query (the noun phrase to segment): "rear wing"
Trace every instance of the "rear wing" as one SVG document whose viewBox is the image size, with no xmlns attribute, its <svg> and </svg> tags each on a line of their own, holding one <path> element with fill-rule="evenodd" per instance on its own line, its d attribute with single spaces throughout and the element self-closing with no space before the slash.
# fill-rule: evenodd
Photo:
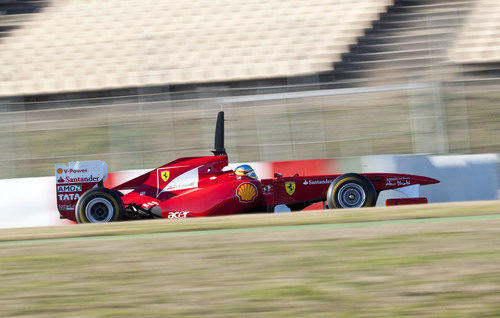
<svg viewBox="0 0 500 318">
<path fill-rule="evenodd" d="M 55 165 L 56 188 L 57 198 L 57 207 L 62 217 L 65 218 L 74 219 L 74 215 L 76 204 L 81 195 L 88 190 L 94 187 L 101 186 L 107 175 L 107 162 L 97 161 L 83 161 L 71 162 L 67 165 Z"/>
</svg>

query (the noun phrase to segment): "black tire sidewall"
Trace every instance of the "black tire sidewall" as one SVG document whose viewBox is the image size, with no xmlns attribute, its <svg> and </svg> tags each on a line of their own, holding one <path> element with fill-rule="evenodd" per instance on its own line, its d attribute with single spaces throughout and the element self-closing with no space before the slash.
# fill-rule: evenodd
<svg viewBox="0 0 500 318">
<path fill-rule="evenodd" d="M 95 188 L 89 190 L 82 195 L 77 202 L 75 209 L 75 216 L 78 223 L 92 223 L 87 217 L 85 211 L 87 206 L 90 201 L 96 198 L 101 198 L 106 200 L 112 205 L 113 209 L 113 214 L 109 222 L 119 221 L 124 219 L 124 206 L 119 194 L 115 191 L 110 189 L 104 188 Z"/>
<path fill-rule="evenodd" d="M 375 189 L 372 183 L 365 177 L 361 175 L 354 173 L 347 173 L 336 178 L 330 185 L 327 192 L 327 197 L 328 207 L 331 208 L 340 209 L 344 208 L 339 202 L 338 197 L 338 193 L 342 186 L 349 183 L 353 183 L 357 184 L 362 187 L 365 193 L 366 197 L 365 201 L 361 207 L 375 206 L 377 198 L 377 194 Z"/>
</svg>

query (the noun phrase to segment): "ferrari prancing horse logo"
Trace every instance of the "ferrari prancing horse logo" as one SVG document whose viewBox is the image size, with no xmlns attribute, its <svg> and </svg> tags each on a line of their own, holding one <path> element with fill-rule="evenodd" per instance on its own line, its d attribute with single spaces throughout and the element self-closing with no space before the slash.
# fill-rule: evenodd
<svg viewBox="0 0 500 318">
<path fill-rule="evenodd" d="M 161 177 L 164 182 L 167 182 L 169 178 L 170 174 L 170 172 L 168 171 L 162 171 L 161 173 Z"/>
<path fill-rule="evenodd" d="M 285 187 L 286 191 L 290 196 L 294 194 L 296 187 L 296 183 L 292 181 L 288 181 L 290 182 L 285 182 Z"/>
</svg>

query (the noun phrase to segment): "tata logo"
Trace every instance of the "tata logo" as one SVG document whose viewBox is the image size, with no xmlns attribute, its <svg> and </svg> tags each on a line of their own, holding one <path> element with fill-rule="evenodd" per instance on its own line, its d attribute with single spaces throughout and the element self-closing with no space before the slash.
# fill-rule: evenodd
<svg viewBox="0 0 500 318">
<path fill-rule="evenodd" d="M 80 197 L 78 193 L 68 193 L 66 194 L 58 194 L 58 199 L 61 201 L 66 201 L 71 200 L 69 201 L 78 200 Z"/>
<path fill-rule="evenodd" d="M 165 182 L 167 182 L 170 176 L 170 172 L 168 171 L 162 171 L 161 174 L 161 179 Z"/>
<path fill-rule="evenodd" d="M 288 181 L 290 182 L 285 182 L 285 188 L 287 193 L 291 196 L 294 194 L 296 187 L 296 183 L 292 181 Z"/>
</svg>

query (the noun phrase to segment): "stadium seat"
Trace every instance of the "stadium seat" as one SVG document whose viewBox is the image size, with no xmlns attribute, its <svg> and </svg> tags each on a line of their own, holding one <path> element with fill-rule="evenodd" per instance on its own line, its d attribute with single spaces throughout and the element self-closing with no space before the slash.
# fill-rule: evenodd
<svg viewBox="0 0 500 318">
<path fill-rule="evenodd" d="M 478 0 L 472 12 L 467 19 L 462 31 L 454 42 L 449 54 L 451 61 L 465 64 L 470 63 L 477 63 L 500 62 L 500 6 L 496 0 Z"/>
<path fill-rule="evenodd" d="M 51 4 L 0 44 L 0 60 L 8 60 L 24 48 L 37 48 L 33 50 L 24 50 L 22 60 L 15 60 L 14 64 L 23 63 L 30 69 L 40 70 L 48 78 L 58 78 L 49 71 L 65 69 L 67 81 L 49 81 L 43 85 L 31 84 L 29 78 L 17 83 L 16 78 L 3 73 L 1 78 L 14 78 L 11 86 L 4 81 L 0 82 L 0 94 L 9 95 L 9 87 L 17 87 L 16 94 L 23 92 L 22 86 L 26 85 L 26 92 L 55 92 L 76 91 L 80 89 L 118 87 L 239 80 L 301 75 L 332 70 L 333 65 L 363 31 L 393 1 L 385 0 L 359 0 L 354 7 L 349 0 L 320 0 L 312 2 L 288 0 L 229 1 L 221 0 L 198 0 L 189 2 L 154 0 L 140 0 L 79 1 L 53 0 Z M 93 73 L 79 72 L 79 68 L 93 69 Z M 2 72 L 14 72 L 8 68 Z"/>
</svg>

